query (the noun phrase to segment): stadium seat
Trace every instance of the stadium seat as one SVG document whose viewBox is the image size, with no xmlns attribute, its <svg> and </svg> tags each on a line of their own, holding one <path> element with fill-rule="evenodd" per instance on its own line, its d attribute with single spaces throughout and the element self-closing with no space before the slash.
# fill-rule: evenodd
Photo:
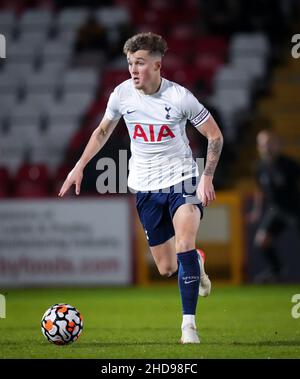
<svg viewBox="0 0 300 379">
<path fill-rule="evenodd" d="M 128 69 L 124 70 L 110 70 L 110 69 L 104 72 L 102 86 L 104 92 L 107 90 L 111 91 L 115 88 L 114 87 L 121 83 L 121 82 L 130 78 L 130 73 L 129 75 Z"/>
<path fill-rule="evenodd" d="M 210 102 L 217 110 L 220 116 L 221 121 L 222 121 L 224 137 L 228 143 L 234 143 L 236 139 L 237 135 L 239 122 L 244 118 L 242 117 L 247 117 L 248 112 L 250 111 L 251 101 L 250 94 L 248 91 L 241 88 L 234 88 L 228 89 L 228 88 L 218 90 L 210 99 Z"/>
<path fill-rule="evenodd" d="M 185 66 L 186 62 L 184 58 L 173 52 L 168 52 L 164 58 L 163 63 L 163 69 L 166 68 L 166 70 L 181 70 Z"/>
<path fill-rule="evenodd" d="M 91 91 L 95 90 L 98 86 L 98 74 L 97 70 L 91 68 L 87 68 L 81 69 L 80 68 L 76 69 L 70 70 L 65 73 L 62 83 L 62 89 L 67 92 L 71 92 L 72 90 L 77 92 L 90 90 Z"/>
<path fill-rule="evenodd" d="M 38 197 L 46 197 L 49 193 L 49 179 L 48 170 L 46 166 L 41 164 L 39 165 L 33 165 L 24 163 L 18 170 L 14 179 L 13 184 L 13 188 L 14 196 L 19 197 L 25 198 Z"/>
<path fill-rule="evenodd" d="M 39 109 L 35 109 L 32 104 L 25 101 L 25 102 L 20 103 L 11 113 L 9 117 L 9 120 L 11 124 L 19 123 L 20 124 L 24 123 L 24 125 L 32 124 L 34 123 L 38 123 L 41 121 L 42 111 Z"/>
<path fill-rule="evenodd" d="M 218 100 L 218 104 L 224 103 L 227 104 L 229 103 L 241 108 L 248 109 L 250 108 L 250 102 L 251 100 L 250 93 L 247 89 L 239 88 L 223 88 L 225 89 L 220 89 L 216 91 L 213 97 L 213 98 Z"/>
<path fill-rule="evenodd" d="M 10 191 L 10 175 L 8 170 L 6 167 L 0 166 L 0 198 L 3 198 L 8 196 Z"/>
<path fill-rule="evenodd" d="M 168 54 L 169 52 L 175 54 L 176 54 L 184 58 L 187 58 L 195 54 L 194 50 L 195 46 L 195 39 L 189 39 L 187 40 L 175 38 L 170 38 L 168 41 Z"/>
<path fill-rule="evenodd" d="M 49 30 L 51 26 L 52 18 L 53 17 L 51 12 L 47 9 L 27 9 L 21 16 L 19 22 L 19 28 L 22 32 L 26 30 L 27 31 L 36 30 L 40 31 Z"/>
<path fill-rule="evenodd" d="M 267 37 L 264 33 L 236 33 L 232 38 L 230 42 L 230 48 L 229 46 L 230 54 L 230 58 L 238 55 L 247 56 L 245 57 L 254 56 L 259 56 L 264 57 L 266 60 L 270 53 L 270 44 Z"/>
<path fill-rule="evenodd" d="M 183 23 L 181 24 L 175 25 L 170 32 L 170 34 L 169 38 L 177 40 L 181 40 L 187 41 L 192 39 L 193 41 L 195 37 L 195 29 L 193 24 L 187 24 Z"/>
<path fill-rule="evenodd" d="M 46 42 L 48 38 L 48 31 L 46 30 L 23 30 L 22 32 L 21 30 L 19 37 L 17 41 L 19 45 L 23 46 L 25 52 L 27 48 L 31 48 L 34 47 L 37 49 L 36 52 L 38 55 L 40 52 L 40 48 L 45 45 Z"/>
<path fill-rule="evenodd" d="M 76 108 L 78 111 L 84 114 L 88 109 L 92 102 L 95 96 L 95 91 L 85 90 L 87 91 L 75 92 L 71 91 L 69 92 L 65 92 L 62 97 L 61 101 L 68 106 Z"/>
<path fill-rule="evenodd" d="M 18 78 L 14 75 L 6 70 L 7 66 L 8 67 L 7 64 L 2 72 L 0 72 L 0 81 L 1 85 L 0 88 L 0 92 L 1 94 L 14 93 L 14 94 L 19 90 L 20 86 L 20 84 Z"/>
<path fill-rule="evenodd" d="M 25 154 L 25 147 L 23 142 L 21 139 L 17 139 L 13 136 L 7 133 L 1 135 L 0 142 L 0 166 L 6 167 L 10 173 L 15 173 L 17 169 L 23 161 Z"/>
<path fill-rule="evenodd" d="M 45 65 L 49 62 L 67 62 L 70 60 L 72 52 L 72 44 L 65 41 L 58 39 L 54 39 L 56 40 L 51 40 L 49 41 L 43 46 L 42 51 L 42 55 L 43 61 Z"/>
<path fill-rule="evenodd" d="M 220 56 L 213 54 L 208 53 L 204 53 L 202 54 L 198 54 L 195 59 L 194 64 L 195 68 L 196 68 L 198 73 L 198 77 L 197 80 L 201 80 L 205 85 L 207 91 L 210 93 L 213 87 L 213 80 L 217 71 L 223 66 L 223 60 Z"/>
<path fill-rule="evenodd" d="M 77 28 L 73 28 L 75 29 L 62 29 L 58 30 L 56 35 L 56 39 L 62 42 L 67 46 L 69 46 L 73 47 L 76 40 L 77 34 Z"/>
<path fill-rule="evenodd" d="M 8 134 L 9 134 L 11 138 L 19 139 L 23 142 L 24 146 L 24 147 L 33 141 L 39 138 L 39 134 L 41 133 L 39 120 L 29 119 L 24 120 L 23 122 L 21 118 L 18 118 L 18 119 L 10 123 L 9 131 Z"/>
<path fill-rule="evenodd" d="M 24 81 L 24 77 L 25 78 L 29 75 L 31 75 L 36 71 L 34 62 L 31 58 L 27 61 L 26 61 L 20 58 L 20 59 L 14 61 L 10 61 L 5 65 L 4 70 L 5 75 L 9 76 L 13 76 L 18 80 L 18 84 L 21 86 Z"/>
<path fill-rule="evenodd" d="M 199 74 L 195 66 L 187 65 L 186 66 L 176 69 L 170 69 L 166 67 L 163 67 L 162 72 L 163 76 L 167 78 L 169 80 L 174 81 L 182 85 L 191 90 L 194 86 L 196 83 Z"/>
<path fill-rule="evenodd" d="M 42 70 L 44 72 L 45 76 L 52 75 L 50 76 L 57 75 L 61 75 L 67 69 L 68 61 L 68 60 L 58 58 L 57 60 L 53 55 L 53 59 L 49 60 L 51 61 L 43 59 L 43 62 L 41 68 L 40 66 L 40 70 Z"/>
<path fill-rule="evenodd" d="M 57 27 L 60 31 L 69 29 L 70 30 L 77 30 L 79 26 L 83 24 L 87 19 L 89 15 L 89 11 L 88 8 L 82 7 L 68 7 L 59 12 L 56 22 Z"/>
<path fill-rule="evenodd" d="M 26 90 L 28 93 L 39 92 L 46 92 L 55 93 L 56 90 L 58 90 L 60 81 L 61 81 L 61 76 L 59 75 L 55 72 L 41 70 L 33 73 L 25 78 L 25 82 Z"/>
<path fill-rule="evenodd" d="M 236 57 L 235 55 L 231 61 L 231 64 L 241 70 L 248 72 L 252 79 L 263 79 L 265 75 L 266 71 L 266 63 L 267 63 L 264 57 L 262 56 L 252 56 L 246 57 L 248 56 L 237 55 Z"/>
<path fill-rule="evenodd" d="M 82 109 L 76 109 L 72 104 L 61 102 L 56 103 L 50 104 L 47 110 L 46 114 L 47 120 L 49 124 L 56 123 L 73 123 L 78 126 L 83 116 L 82 111 Z"/>
<path fill-rule="evenodd" d="M 137 33 L 146 32 L 152 31 L 153 32 L 160 35 L 164 35 L 165 33 L 165 26 L 163 25 L 158 24 L 155 22 L 147 21 L 149 22 L 141 22 L 141 20 L 140 19 L 136 25 L 136 27 Z"/>
<path fill-rule="evenodd" d="M 216 91 L 220 88 L 229 88 L 227 89 L 236 88 L 244 88 L 250 91 L 252 84 L 251 75 L 243 69 L 231 66 L 232 65 L 227 65 L 221 67 L 216 73 L 214 80 L 214 87 Z"/>
<path fill-rule="evenodd" d="M 51 122 L 48 126 L 44 136 L 46 141 L 46 143 L 50 144 L 55 145 L 60 148 L 65 148 L 67 144 L 78 129 L 78 124 L 71 122 L 62 121 L 58 120 L 57 122 Z"/>
<path fill-rule="evenodd" d="M 12 36 L 15 30 L 16 24 L 16 17 L 14 12 L 9 10 L 4 11 L 3 9 L 0 13 L 0 32 L 5 36 L 7 40 Z"/>
<path fill-rule="evenodd" d="M 17 105 L 17 96 L 15 91 L 10 91 L 8 92 L 0 92 L 0 122 L 5 120 L 8 115 L 14 110 Z"/>
<path fill-rule="evenodd" d="M 37 55 L 36 44 L 34 43 L 28 43 L 28 39 L 27 41 L 21 40 L 19 40 L 7 45 L 7 57 L 10 59 L 6 62 L 8 66 L 9 64 L 10 66 L 11 62 L 16 62 L 20 63 L 22 62 L 26 62 L 32 65 L 34 64 L 34 61 Z"/>
<path fill-rule="evenodd" d="M 199 37 L 196 39 L 195 46 L 196 50 L 199 55 L 204 54 L 208 54 L 214 55 L 220 57 L 223 61 L 226 59 L 228 51 L 228 43 L 227 39 L 221 36 L 207 36 L 203 37 Z"/>
<path fill-rule="evenodd" d="M 119 26 L 126 25 L 130 24 L 131 18 L 130 14 L 127 8 L 125 7 L 121 7 L 116 6 L 112 7 L 102 7 L 94 12 L 93 13 L 100 24 L 101 25 L 107 28 L 115 28 Z"/>
<path fill-rule="evenodd" d="M 45 90 L 41 90 L 35 89 L 34 91 L 30 92 L 28 92 L 25 99 L 26 103 L 31 104 L 32 104 L 32 107 L 43 113 L 41 114 L 46 114 L 49 108 L 50 107 L 57 102 L 55 91 L 48 90 L 50 91 Z"/>
</svg>

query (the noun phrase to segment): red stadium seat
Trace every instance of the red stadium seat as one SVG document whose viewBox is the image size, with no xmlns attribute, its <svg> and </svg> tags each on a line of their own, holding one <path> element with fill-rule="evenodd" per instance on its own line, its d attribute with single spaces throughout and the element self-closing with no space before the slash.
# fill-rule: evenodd
<svg viewBox="0 0 300 379">
<path fill-rule="evenodd" d="M 218 56 L 225 60 L 227 55 L 228 49 L 228 43 L 227 39 L 221 36 L 207 36 L 203 37 L 200 37 L 196 39 L 195 44 L 195 50 L 196 50 L 198 54 L 210 53 L 210 54 Z"/>
<path fill-rule="evenodd" d="M 166 67 L 163 67 L 162 72 L 163 77 L 164 77 L 169 80 L 174 81 L 183 86 L 191 90 L 194 86 L 196 82 L 198 77 L 198 73 L 196 68 L 194 66 L 190 65 L 186 65 L 181 68 L 174 70 L 170 69 Z"/>
<path fill-rule="evenodd" d="M 200 80 L 205 83 L 206 89 L 210 92 L 211 92 L 213 85 L 213 79 L 217 71 L 223 64 L 223 60 L 219 57 L 215 55 L 208 53 L 198 54 L 194 61 L 194 65 L 197 70 L 198 74 L 197 80 Z"/>
<path fill-rule="evenodd" d="M 8 171 L 7 168 L 3 167 L 0 167 L 0 198 L 6 197 L 9 195 L 10 185 L 10 176 Z"/>
<path fill-rule="evenodd" d="M 170 38 L 169 40 L 168 38 L 168 52 L 175 54 L 182 57 L 183 58 L 187 58 L 195 54 L 195 40 L 194 38 L 186 39 Z"/>
<path fill-rule="evenodd" d="M 114 88 L 122 82 L 130 78 L 130 74 L 129 74 L 128 70 L 107 70 L 104 74 L 102 85 L 104 91 L 108 89 L 112 91 Z"/>
<path fill-rule="evenodd" d="M 171 39 L 182 40 L 186 40 L 184 41 L 190 40 L 194 40 L 195 36 L 195 29 L 193 25 L 187 24 L 179 24 L 174 27 L 170 33 L 170 37 Z"/>
<path fill-rule="evenodd" d="M 136 25 L 136 29 L 137 33 L 148 32 L 152 32 L 160 35 L 164 35 L 165 33 L 165 26 L 163 25 L 158 24 L 155 22 L 142 22 L 144 23 L 139 23 Z"/>
<path fill-rule="evenodd" d="M 14 188 L 13 193 L 15 197 L 31 198 L 48 196 L 50 192 L 49 189 L 49 179 L 48 170 L 46 166 L 42 164 L 30 165 L 32 164 L 23 164 L 19 169 L 14 180 Z"/>
<path fill-rule="evenodd" d="M 185 59 L 183 57 L 179 56 L 173 52 L 167 52 L 164 58 L 163 59 L 162 67 L 169 71 L 170 70 L 174 71 L 177 70 L 182 70 L 186 63 Z"/>
</svg>

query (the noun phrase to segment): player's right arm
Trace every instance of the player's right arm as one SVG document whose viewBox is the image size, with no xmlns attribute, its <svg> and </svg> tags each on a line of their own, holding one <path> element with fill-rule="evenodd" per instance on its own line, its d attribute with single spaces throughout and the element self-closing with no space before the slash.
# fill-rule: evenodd
<svg viewBox="0 0 300 379">
<path fill-rule="evenodd" d="M 59 197 L 63 197 L 73 184 L 75 187 L 75 191 L 76 195 L 80 195 L 80 189 L 83 176 L 83 171 L 88 162 L 100 151 L 107 141 L 112 133 L 118 122 L 118 120 L 111 120 L 105 117 L 104 117 L 97 128 L 95 129 L 90 138 L 82 155 L 72 170 L 71 170 L 63 184 L 58 195 Z"/>
</svg>

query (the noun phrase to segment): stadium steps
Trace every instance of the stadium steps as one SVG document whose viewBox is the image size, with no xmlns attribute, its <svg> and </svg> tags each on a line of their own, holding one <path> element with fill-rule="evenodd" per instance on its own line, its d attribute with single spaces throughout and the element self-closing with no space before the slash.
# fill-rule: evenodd
<svg viewBox="0 0 300 379">
<path fill-rule="evenodd" d="M 295 64 L 296 59 L 289 59 L 285 67 L 275 70 L 273 83 L 271 89 L 271 97 L 262 101 L 259 105 L 259 112 L 270 120 L 273 130 L 277 133 L 281 140 L 283 145 L 283 149 L 285 153 L 299 160 L 300 158 L 300 65 Z"/>
<path fill-rule="evenodd" d="M 254 163 L 257 158 L 256 145 L 256 135 L 259 130 L 264 129 L 271 129 L 275 131 L 281 139 L 284 152 L 296 160 L 300 160 L 300 65 L 299 59 L 294 59 L 290 56 L 290 52 L 286 53 L 287 58 L 284 64 L 273 69 L 272 80 L 270 86 L 270 96 L 262 98 L 257 104 L 257 111 L 250 124 L 246 135 L 241 143 L 239 158 L 234 167 L 234 173 L 238 179 L 238 187 L 242 189 L 250 186 L 254 181 L 253 173 Z"/>
</svg>

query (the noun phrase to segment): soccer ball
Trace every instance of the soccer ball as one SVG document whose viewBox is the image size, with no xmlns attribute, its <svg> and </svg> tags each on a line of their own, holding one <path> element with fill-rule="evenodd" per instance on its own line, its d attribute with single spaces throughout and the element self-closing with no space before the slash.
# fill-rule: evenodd
<svg viewBox="0 0 300 379">
<path fill-rule="evenodd" d="M 42 332 L 49 342 L 59 345 L 64 345 L 76 341 L 82 332 L 83 328 L 83 320 L 81 315 L 79 311 L 74 307 L 68 304 L 60 303 L 61 304 L 56 304 L 50 307 L 44 314 L 41 321 L 41 326 Z"/>
</svg>

